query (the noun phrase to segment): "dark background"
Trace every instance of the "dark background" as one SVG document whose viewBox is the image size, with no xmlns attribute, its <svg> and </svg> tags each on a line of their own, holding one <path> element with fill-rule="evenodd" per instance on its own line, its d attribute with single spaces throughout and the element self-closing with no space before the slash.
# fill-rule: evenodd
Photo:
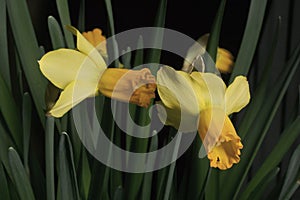
<svg viewBox="0 0 300 200">
<path fill-rule="evenodd" d="M 272 90 L 272 86 L 280 77 L 280 71 L 285 64 L 291 53 L 300 40 L 300 13 L 298 12 L 300 8 L 300 1 L 292 0 L 273 0 L 268 2 L 267 9 L 260 39 L 256 53 L 249 76 L 249 79 L 252 89 L 257 85 L 271 48 L 272 39 L 274 35 L 278 16 L 281 16 L 282 23 L 272 71 L 269 90 Z M 219 3 L 219 0 L 201 0 L 195 1 L 191 0 L 175 1 L 169 0 L 167 10 L 166 27 L 172 29 L 179 31 L 197 40 L 202 35 L 209 32 Z M 112 4 L 114 15 L 116 33 L 133 28 L 148 26 L 153 26 L 155 15 L 159 1 L 157 0 L 132 0 L 122 1 L 113 0 Z M 277 142 L 281 132 L 289 122 L 293 116 L 295 109 L 299 109 L 298 96 L 299 96 L 300 70 L 298 70 L 290 86 L 282 104 L 273 122 L 270 130 L 256 158 L 251 172 L 254 172 L 261 166 L 262 162 Z M 234 56 L 237 56 L 247 18 L 250 0 L 227 0 L 220 41 L 220 46 L 230 50 Z M 48 0 L 44 1 L 34 0 L 28 0 L 29 9 L 30 9 L 38 39 L 41 45 L 45 46 L 46 51 L 51 50 L 50 39 L 47 28 L 47 16 L 52 15 L 59 19 L 56 9 L 55 0 Z M 105 7 L 104 0 L 86 0 L 86 31 L 91 30 L 96 27 L 101 28 L 106 36 L 108 33 L 108 21 Z M 80 0 L 69 1 L 72 25 L 77 26 L 78 14 Z M 280 173 L 284 173 L 292 152 L 284 157 Z M 300 193 L 298 189 L 295 199 L 300 199 Z M 169 61 L 172 66 L 176 66 L 180 63 Z M 300 143 L 299 138 L 294 147 Z"/>
</svg>

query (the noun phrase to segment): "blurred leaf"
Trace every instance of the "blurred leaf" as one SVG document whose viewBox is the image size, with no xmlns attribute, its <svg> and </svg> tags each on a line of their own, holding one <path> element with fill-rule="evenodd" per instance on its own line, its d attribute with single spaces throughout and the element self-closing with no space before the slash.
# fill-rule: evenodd
<svg viewBox="0 0 300 200">
<path fill-rule="evenodd" d="M 52 16 L 49 16 L 48 19 L 48 27 L 50 35 L 52 46 L 54 50 L 57 49 L 65 47 L 65 44 L 63 35 L 59 24 L 56 19 Z"/>
<path fill-rule="evenodd" d="M 198 156 L 200 148 L 202 144 L 200 137 L 197 134 L 191 146 L 191 153 L 188 158 L 187 162 L 191 162 L 192 160 L 192 164 L 188 166 L 188 174 L 187 172 L 188 180 L 189 182 L 193 182 L 194 183 L 188 186 L 188 188 L 185 184 L 185 186 L 187 189 L 186 194 L 188 199 L 201 199 L 200 197 L 204 198 L 203 197 L 206 190 L 207 185 L 209 177 L 211 173 L 210 172 L 209 161 L 205 158 L 199 158 Z"/>
<path fill-rule="evenodd" d="M 6 170 L 7 173 L 10 179 L 12 179 L 11 169 L 9 165 L 9 161 L 7 151 L 8 148 L 15 145 L 9 136 L 8 132 L 6 131 L 0 121 L 0 158 L 1 162 Z"/>
<path fill-rule="evenodd" d="M 59 169 L 58 173 L 60 182 L 61 192 L 61 199 L 66 200 L 78 200 L 80 199 L 77 181 L 74 165 L 73 153 L 71 144 L 68 135 L 64 132 L 63 132 L 60 137 L 59 146 Z"/>
<path fill-rule="evenodd" d="M 131 54 L 132 56 L 131 52 L 131 48 L 129 47 L 127 47 L 127 50 L 123 50 L 122 52 L 122 56 L 121 59 L 124 66 L 124 68 L 129 69 L 131 68 L 131 62 L 130 64 L 131 60 Z"/>
<path fill-rule="evenodd" d="M 207 47 L 206 49 L 213 61 L 216 61 L 217 53 L 217 49 L 219 45 L 219 41 L 221 29 L 224 12 L 226 3 L 226 0 L 222 0 L 220 3 L 216 16 L 213 23 L 210 35 L 208 39 Z"/>
<path fill-rule="evenodd" d="M 78 26 L 77 26 L 79 31 L 84 32 L 85 30 L 85 0 L 80 0 L 79 12 L 78 17 Z"/>
<path fill-rule="evenodd" d="M 30 180 L 33 190 L 34 194 L 36 199 L 46 199 L 47 192 L 46 191 L 46 183 L 44 171 L 44 163 L 41 164 L 36 154 L 36 152 L 33 148 L 33 150 L 31 150 L 29 155 L 30 155 L 29 163 L 30 173 Z"/>
<path fill-rule="evenodd" d="M 263 196 L 266 192 L 268 188 L 267 188 L 276 177 L 279 174 L 277 173 L 281 170 L 277 167 L 276 168 L 272 170 L 267 174 L 265 179 L 264 179 L 255 187 L 254 191 L 250 197 L 248 198 L 253 199 L 263 199 Z"/>
<path fill-rule="evenodd" d="M 0 187 L 1 199 L 10 200 L 9 188 L 8 187 L 7 179 L 5 171 L 3 167 L 2 162 L 0 162 Z"/>
<path fill-rule="evenodd" d="M 78 176 L 79 183 L 79 187 L 82 199 L 87 199 L 88 197 L 88 193 L 90 185 L 91 179 L 91 173 L 88 160 L 87 157 L 85 148 L 81 148 L 82 152 L 81 153 L 80 162 L 78 165 L 78 170 L 77 170 L 79 174 Z"/>
<path fill-rule="evenodd" d="M 24 93 L 23 97 L 22 114 L 23 133 L 23 151 L 24 165 L 27 172 L 29 173 L 28 160 L 29 155 L 30 139 L 31 125 L 32 107 L 31 97 L 30 97 L 29 93 Z"/>
<path fill-rule="evenodd" d="M 159 5 L 158 9 L 156 13 L 157 13 L 154 25 L 154 27 L 159 27 L 163 28 L 165 26 L 165 22 L 167 7 L 167 0 L 161 0 L 159 4 Z M 152 49 L 150 50 L 146 61 L 149 63 L 160 63 L 161 51 L 162 50 L 158 48 L 156 49 Z M 162 47 L 163 43 L 163 38 L 164 34 L 162 29 L 157 29 L 157 30 L 153 36 L 153 43 L 154 43 L 156 47 Z M 158 67 L 154 70 L 156 71 L 152 71 L 151 70 L 152 74 L 156 74 L 159 68 Z"/>
<path fill-rule="evenodd" d="M 22 127 L 18 125 L 15 124 L 17 123 L 21 123 L 21 118 L 18 112 L 16 103 L 15 102 L 10 92 L 1 75 L 0 73 L 0 89 L 1 93 L 0 98 L 0 110 L 8 128 L 10 131 L 13 139 L 16 144 L 18 149 L 22 149 L 22 138 L 19 133 L 22 133 Z"/>
<path fill-rule="evenodd" d="M 109 53 L 112 53 L 114 60 L 113 59 L 114 63 L 115 66 L 119 66 L 118 53 L 118 45 L 116 40 L 115 39 L 115 34 L 114 23 L 113 12 L 111 2 L 111 0 L 105 0 L 106 10 L 107 10 L 110 32 L 111 39 L 111 43 L 107 43 L 108 53 L 110 55 L 112 54 Z M 108 58 L 111 59 L 111 56 Z"/>
<path fill-rule="evenodd" d="M 143 38 L 140 34 L 137 44 L 137 48 L 136 52 L 133 66 L 135 66 L 135 67 L 143 64 L 144 62 L 143 63 L 144 59 L 144 49 L 143 51 L 144 46 L 143 42 Z"/>
<path fill-rule="evenodd" d="M 279 198 L 280 199 L 289 199 L 291 198 L 287 196 L 293 188 L 295 184 L 297 184 L 298 175 L 300 174 L 300 145 L 298 145 L 298 146 L 292 155 L 292 156 L 289 163 L 287 172 L 285 177 L 284 184 L 283 184 Z M 299 187 L 299 184 L 298 185 Z"/>
<path fill-rule="evenodd" d="M 267 3 L 267 0 L 252 0 L 250 5 L 250 9 L 249 9 L 247 22 L 244 33 L 242 41 L 233 70 L 233 71 L 230 78 L 230 82 L 233 82 L 234 78 L 239 75 L 247 75 L 251 65 L 258 41 L 262 25 L 264 19 L 265 11 Z"/>
<path fill-rule="evenodd" d="M 267 60 L 263 71 L 262 76 L 257 87 L 257 88 L 252 96 L 252 100 L 251 101 L 247 107 L 247 111 L 239 127 L 238 128 L 238 132 L 242 139 L 246 136 L 245 135 L 250 128 L 254 120 L 256 120 L 257 116 L 259 113 L 266 97 L 268 85 L 270 79 L 270 75 L 273 69 L 274 53 L 275 55 L 280 34 L 279 35 L 281 28 L 281 17 L 279 17 L 276 24 L 275 33 L 272 42 L 271 49 L 268 56 L 267 55 Z"/>
<path fill-rule="evenodd" d="M 66 0 L 56 0 L 56 3 L 60 19 L 63 27 L 64 27 L 67 25 L 71 25 L 70 15 L 69 12 L 68 1 Z M 75 48 L 73 37 L 72 33 L 70 32 L 65 28 L 63 28 L 63 30 L 67 46 L 67 47 L 72 49 Z"/>
<path fill-rule="evenodd" d="M 18 52 L 26 78 L 39 116 L 41 121 L 42 125 L 44 125 L 44 113 L 43 109 L 45 108 L 44 101 L 44 93 L 46 86 L 46 80 L 42 75 L 39 69 L 37 62 L 41 55 L 30 17 L 26 2 L 25 0 L 11 0 L 7 2 L 7 8 L 11 26 L 16 45 Z"/>
<path fill-rule="evenodd" d="M 46 177 L 46 186 L 47 196 L 47 200 L 54 200 L 55 198 L 55 189 L 54 170 L 54 118 L 52 117 L 47 117 L 46 121 L 45 138 L 45 157 Z"/>
<path fill-rule="evenodd" d="M 125 179 L 126 183 L 125 187 L 125 191 L 124 191 L 126 200 L 127 199 L 135 199 L 137 198 L 142 186 L 144 175 L 143 173 L 128 173 Z M 137 124 L 141 126 L 144 126 L 148 124 L 150 120 L 149 115 L 151 115 L 151 113 L 149 113 L 149 109 L 151 106 L 147 107 L 149 108 L 136 107 L 136 112 L 135 116 L 138 122 Z M 131 151 L 136 152 L 147 152 L 149 139 L 147 138 L 132 138 L 131 141 Z M 146 162 L 144 161 L 139 161 L 139 163 L 134 163 L 137 165 L 142 165 Z M 149 126 L 148 130 L 143 130 L 150 135 L 150 128 Z M 132 157 L 129 156 L 129 163 L 132 163 Z M 152 101 L 151 104 L 153 103 Z"/>
<path fill-rule="evenodd" d="M 141 196 L 143 200 L 150 200 L 151 198 L 152 189 L 153 181 L 153 172 L 147 172 L 149 173 L 145 173 L 144 176 L 142 188 Z M 149 152 L 152 152 L 157 150 L 158 148 L 158 137 L 156 133 L 153 133 L 154 136 L 151 139 L 150 147 Z M 153 164 L 154 166 L 154 163 Z"/>
<path fill-rule="evenodd" d="M 114 196 L 113 200 L 123 200 L 124 199 L 123 196 L 123 191 L 122 187 L 118 187 L 115 192 L 114 195 Z"/>
<path fill-rule="evenodd" d="M 8 48 L 7 39 L 7 21 L 6 4 L 6 0 L 0 0 L 0 22 L 1 26 L 0 37 L 0 42 L 1 46 L 0 51 L 0 75 L 1 73 L 9 90 L 11 91 L 10 69 L 9 66 Z"/>
<path fill-rule="evenodd" d="M 293 76 L 299 65 L 300 61 L 300 45 L 298 45 L 297 49 L 296 49 L 283 70 L 284 71 L 280 73 L 281 79 L 276 82 L 272 87 L 272 92 L 271 90 L 267 98 L 264 99 L 264 105 L 260 110 L 259 115 L 256 116 L 256 119 L 251 126 L 244 135 L 248 135 L 244 140 L 244 147 L 243 152 L 241 156 L 241 160 L 239 164 L 232 167 L 231 170 L 222 173 L 221 186 L 230 176 L 231 184 L 227 184 L 221 188 L 224 198 L 231 198 L 233 194 L 230 193 L 235 192 L 234 198 L 236 198 L 241 187 L 243 182 L 245 179 L 253 161 L 271 124 L 286 91 L 290 83 Z M 243 120 L 248 120 L 244 118 Z"/>
<path fill-rule="evenodd" d="M 241 199 L 248 199 L 248 198 L 252 193 L 256 186 L 258 186 L 268 173 L 277 166 L 285 154 L 298 137 L 300 133 L 300 116 L 298 116 L 296 120 L 284 131 L 279 140 L 279 141 L 260 168 L 255 175 L 251 180 L 244 191 L 241 196 Z"/>
<path fill-rule="evenodd" d="M 112 36 L 115 35 L 114 22 L 113 13 L 112 9 L 111 0 L 105 0 L 105 3 L 108 16 L 109 24 L 110 31 Z"/>
<path fill-rule="evenodd" d="M 109 174 L 109 170 L 107 169 L 108 167 L 104 165 L 97 160 L 94 160 L 92 165 L 91 166 L 91 174 L 92 174 L 90 186 L 88 199 L 93 200 L 97 198 L 107 198 L 108 193 L 108 189 L 107 188 L 109 183 L 107 178 Z M 98 115 L 98 112 L 97 114 L 98 118 L 102 119 L 101 120 L 101 125 L 100 125 L 104 132 L 107 133 L 107 137 L 109 137 L 111 141 L 113 139 L 112 138 L 115 126 L 113 120 L 111 108 L 111 103 L 111 99 L 105 97 L 104 100 L 103 104 L 99 102 L 97 102 L 101 105 L 97 105 L 102 109 L 98 111 L 103 111 L 103 117 Z M 109 154 L 110 153 L 110 149 L 108 149 L 107 153 Z M 107 189 L 106 191 L 104 190 Z"/>
<path fill-rule="evenodd" d="M 167 180 L 166 187 L 164 195 L 164 200 L 166 200 L 170 199 L 170 194 L 172 186 L 173 179 L 176 163 L 177 162 L 173 162 L 169 167 L 168 177 Z M 181 135 L 177 138 L 177 140 L 174 147 L 173 155 L 166 155 L 168 156 L 172 156 L 173 159 L 176 159 L 178 154 L 179 149 L 181 140 Z M 174 129 L 169 130 L 172 131 L 174 131 Z M 184 134 L 182 133 L 176 133 L 178 134 Z"/>
<path fill-rule="evenodd" d="M 18 154 L 11 146 L 8 151 L 9 162 L 11 169 L 12 174 L 14 182 L 15 185 L 19 195 L 19 198 L 22 200 L 34 200 L 35 198 L 31 187 L 29 178 L 26 172 Z"/>
</svg>

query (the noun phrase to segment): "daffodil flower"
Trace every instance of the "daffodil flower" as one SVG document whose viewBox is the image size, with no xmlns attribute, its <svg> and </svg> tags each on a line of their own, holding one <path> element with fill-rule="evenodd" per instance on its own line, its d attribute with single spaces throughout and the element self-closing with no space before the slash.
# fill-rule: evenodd
<svg viewBox="0 0 300 200">
<path fill-rule="evenodd" d="M 205 49 L 207 45 L 209 34 L 205 34 L 199 38 L 195 44 L 190 47 L 185 58 L 184 64 L 183 65 L 182 70 L 187 72 L 191 72 L 193 67 L 191 64 L 194 59 L 198 56 L 201 55 L 203 56 L 205 53 Z M 217 49 L 216 66 L 219 71 L 224 74 L 231 73 L 234 63 L 234 58 L 232 54 L 227 50 L 223 48 L 218 47 Z"/>
<path fill-rule="evenodd" d="M 249 86 L 246 77 L 240 76 L 236 77 L 233 83 L 227 87 L 221 78 L 212 73 L 191 72 L 191 74 L 181 71 L 176 71 L 170 67 L 164 66 L 157 72 L 157 82 L 158 92 L 165 110 L 159 109 L 159 117 L 166 125 L 170 125 L 184 132 L 189 131 L 197 130 L 200 137 L 205 148 L 211 167 L 216 167 L 223 170 L 230 168 L 234 163 L 238 163 L 240 159 L 240 151 L 243 146 L 240 138 L 237 134 L 235 129 L 228 115 L 239 111 L 248 104 L 250 97 Z"/>
<path fill-rule="evenodd" d="M 43 56 L 39 62 L 41 72 L 57 87 L 63 90 L 62 91 L 57 101 L 48 113 L 50 115 L 57 117 L 61 117 L 73 107 L 85 99 L 99 94 L 99 92 L 108 97 L 123 101 L 134 103 L 140 106 L 147 107 L 150 103 L 151 98 L 155 97 L 154 92 L 156 88 L 155 79 L 149 69 L 135 70 L 108 68 L 103 58 L 99 52 L 78 30 L 70 26 L 68 28 L 73 34 L 77 36 L 77 50 L 69 49 L 64 49 L 64 48 L 49 52 Z M 95 41 L 98 46 L 99 40 Z"/>
</svg>

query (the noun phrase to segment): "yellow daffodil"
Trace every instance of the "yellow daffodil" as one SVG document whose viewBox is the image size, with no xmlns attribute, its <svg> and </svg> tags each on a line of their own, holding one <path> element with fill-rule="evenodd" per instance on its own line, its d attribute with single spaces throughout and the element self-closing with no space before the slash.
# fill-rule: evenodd
<svg viewBox="0 0 300 200">
<path fill-rule="evenodd" d="M 193 67 L 191 64 L 196 57 L 200 55 L 204 55 L 205 53 L 206 46 L 208 41 L 209 34 L 204 34 L 206 35 L 201 36 L 196 43 L 190 47 L 188 51 L 183 65 L 182 70 L 187 72 L 191 72 Z M 227 50 L 223 48 L 218 47 L 217 49 L 216 66 L 220 72 L 225 74 L 230 73 L 232 72 L 232 68 L 234 64 L 233 58 L 234 59 L 233 55 Z"/>
<path fill-rule="evenodd" d="M 165 107 L 165 111 L 159 110 L 159 116 L 162 121 L 166 120 L 164 124 L 173 126 L 181 131 L 188 131 L 197 130 L 205 148 L 211 167 L 216 167 L 223 170 L 230 168 L 234 163 L 238 163 L 240 159 L 240 150 L 243 146 L 240 138 L 237 134 L 235 129 L 228 115 L 239 111 L 248 104 L 250 97 L 249 86 L 246 77 L 240 76 L 236 77 L 233 83 L 227 88 L 225 84 L 221 78 L 214 74 L 210 73 L 192 72 L 191 74 L 181 71 L 176 71 L 170 67 L 164 66 L 157 72 L 157 82 L 158 92 L 161 99 L 161 104 Z"/>
<path fill-rule="evenodd" d="M 73 107 L 86 98 L 94 96 L 98 94 L 98 91 L 104 95 L 119 100 L 133 103 L 141 106 L 146 107 L 150 104 L 150 100 L 155 96 L 154 92 L 156 88 L 155 80 L 149 69 L 135 70 L 108 68 L 103 58 L 99 52 L 78 30 L 70 26 L 68 28 L 73 34 L 77 36 L 77 50 L 67 49 L 60 49 L 49 52 L 43 56 L 39 62 L 41 72 L 57 87 L 63 90 L 55 104 L 47 114 L 57 117 L 61 117 Z M 94 42 L 93 44 L 99 45 L 99 42 L 105 41 L 105 38 L 93 38 Z M 105 53 L 104 49 L 99 49 Z M 99 47 L 103 48 L 102 43 Z M 101 34 L 97 29 L 96 32 Z"/>
</svg>

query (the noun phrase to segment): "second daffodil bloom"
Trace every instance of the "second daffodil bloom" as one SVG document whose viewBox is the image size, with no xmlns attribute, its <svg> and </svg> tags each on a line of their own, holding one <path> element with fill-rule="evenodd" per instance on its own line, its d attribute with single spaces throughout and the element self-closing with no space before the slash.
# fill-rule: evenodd
<svg viewBox="0 0 300 200">
<path fill-rule="evenodd" d="M 240 162 L 240 151 L 243 147 L 241 140 L 236 131 L 228 115 L 239 111 L 249 103 L 250 97 L 249 86 L 246 77 L 242 76 L 236 77 L 233 83 L 227 87 L 221 78 L 214 74 L 210 73 L 192 72 L 191 74 L 181 71 L 176 71 L 170 67 L 164 66 L 157 72 L 157 82 L 158 92 L 165 110 L 159 109 L 159 117 L 166 125 L 170 125 L 183 132 L 197 131 L 205 148 L 211 167 L 215 167 L 224 170 L 230 168 L 235 163 Z"/>
<path fill-rule="evenodd" d="M 150 100 L 155 97 L 155 91 L 156 87 L 155 80 L 149 69 L 135 70 L 112 68 L 107 68 L 107 65 L 98 50 L 104 50 L 100 44 L 101 48 L 97 50 L 76 28 L 69 26 L 67 27 L 73 34 L 77 36 L 77 50 L 69 49 L 60 49 L 49 52 L 43 56 L 39 62 L 41 72 L 56 86 L 62 90 L 62 91 L 57 101 L 48 113 L 50 115 L 57 117 L 61 117 L 73 107 L 85 99 L 97 95 L 99 92 L 108 97 L 122 101 L 134 103 L 140 106 L 146 107 L 150 104 Z M 95 44 L 99 45 L 99 38 L 95 38 Z M 98 35 L 102 33 L 98 31 Z"/>
<path fill-rule="evenodd" d="M 200 55 L 202 56 L 204 55 L 206 51 L 205 51 L 207 44 L 209 36 L 209 34 L 204 34 L 206 35 L 201 36 L 189 49 L 185 58 L 182 69 L 183 71 L 190 72 L 192 71 L 194 66 L 192 65 L 191 65 L 193 61 L 196 57 Z M 232 70 L 234 63 L 234 58 L 232 54 L 227 50 L 223 48 L 218 47 L 217 49 L 217 53 L 216 62 L 215 64 L 218 70 L 222 73 L 227 74 L 232 72 Z"/>
</svg>

